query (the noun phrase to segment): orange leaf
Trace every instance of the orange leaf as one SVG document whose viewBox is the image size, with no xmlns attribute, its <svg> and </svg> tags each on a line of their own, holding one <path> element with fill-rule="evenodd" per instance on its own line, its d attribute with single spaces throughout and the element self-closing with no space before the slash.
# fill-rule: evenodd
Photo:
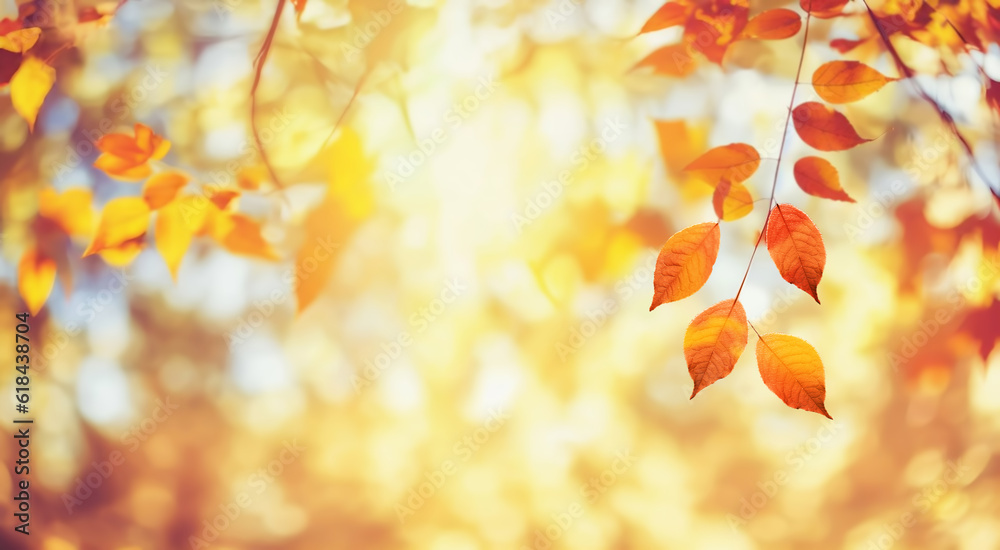
<svg viewBox="0 0 1000 550">
<path fill-rule="evenodd" d="M 123 197 L 114 199 L 108 202 L 102 213 L 94 239 L 83 255 L 85 257 L 106 249 L 113 249 L 141 237 L 146 233 L 150 219 L 150 208 L 143 199 L 136 197 Z"/>
<path fill-rule="evenodd" d="M 225 212 L 219 212 L 218 217 L 221 222 L 216 228 L 215 238 L 229 251 L 236 254 L 261 258 L 275 261 L 278 257 L 269 244 L 261 235 L 261 226 L 258 222 L 242 214 L 232 214 Z"/>
<path fill-rule="evenodd" d="M 796 107 L 793 112 L 793 122 L 796 130 L 800 137 L 805 143 L 818 150 L 825 151 L 839 151 L 848 149 L 872 140 L 861 138 L 844 115 L 825 105 L 817 102 L 806 102 Z"/>
<path fill-rule="evenodd" d="M 143 190 L 143 198 L 151 210 L 157 210 L 171 203 L 176 197 L 179 191 L 188 183 L 189 179 L 186 175 L 179 172 L 171 171 L 157 174 L 151 177 L 145 184 Z"/>
<path fill-rule="evenodd" d="M 825 408 L 825 376 L 822 362 L 817 352 L 810 344 L 794 336 L 774 333 L 761 336 L 757 343 L 756 352 L 759 370 L 764 383 L 789 407 L 818 413 L 832 419 Z"/>
<path fill-rule="evenodd" d="M 665 46 L 654 51 L 637 63 L 633 69 L 644 67 L 652 67 L 655 74 L 678 77 L 685 77 L 694 72 L 696 64 L 689 47 L 686 43 L 679 43 Z"/>
<path fill-rule="evenodd" d="M 21 296 L 32 315 L 36 315 L 41 309 L 50 294 L 54 284 L 56 275 L 56 262 L 46 256 L 35 248 L 31 248 L 21 257 L 18 268 L 18 288 Z"/>
<path fill-rule="evenodd" d="M 231 205 L 233 200 L 240 196 L 240 191 L 233 189 L 216 189 L 208 191 L 208 197 L 220 210 L 224 210 Z"/>
<path fill-rule="evenodd" d="M 751 212 L 753 208 L 753 199 L 748 189 L 741 183 L 731 183 L 727 180 L 723 179 L 716 188 L 713 197 L 713 205 L 716 213 L 722 221 L 733 221 L 742 218 Z"/>
<path fill-rule="evenodd" d="M 801 189 L 811 195 L 823 198 L 848 202 L 856 202 L 842 189 L 836 168 L 829 162 L 821 157 L 810 156 L 799 159 L 794 166 L 794 176 Z"/>
<path fill-rule="evenodd" d="M 825 249 L 820 232 L 806 214 L 789 204 L 776 205 L 768 217 L 765 239 L 769 253 L 783 278 L 809 294 L 819 303 L 817 287 L 821 279 L 826 259 Z"/>
<path fill-rule="evenodd" d="M 639 35 L 683 24 L 687 16 L 688 8 L 681 4 L 673 2 L 667 2 L 657 10 L 644 25 L 639 33 Z"/>
<path fill-rule="evenodd" d="M 692 295 L 703 286 L 710 276 L 719 251 L 721 232 L 718 223 L 702 223 L 684 229 L 671 236 L 663 246 L 658 256 L 654 276 L 654 294 L 650 311 L 663 304 L 679 300 Z"/>
<path fill-rule="evenodd" d="M 784 39 L 795 35 L 801 29 L 801 18 L 798 13 L 788 9 L 780 8 L 765 11 L 750 19 L 743 31 L 743 36 L 750 38 L 763 39 Z"/>
<path fill-rule="evenodd" d="M 708 184 L 715 186 L 723 179 L 735 182 L 742 182 L 749 178 L 757 169 L 760 163 L 760 156 L 754 147 L 744 143 L 733 143 L 711 149 L 687 165 L 683 170 L 688 171 L 696 171 L 705 178 Z"/>
<path fill-rule="evenodd" d="M 37 115 L 56 78 L 56 71 L 43 61 L 35 57 L 30 56 L 24 58 L 21 65 L 10 81 L 10 91 L 12 104 L 15 110 L 28 122 L 30 130 L 33 131 Z"/>
<path fill-rule="evenodd" d="M 101 137 L 96 143 L 97 148 L 104 153 L 95 161 L 94 166 L 102 170 L 110 176 L 120 180 L 135 181 L 148 177 L 152 172 L 147 161 L 162 159 L 169 150 L 170 142 L 155 134 L 148 126 L 136 123 L 134 129 L 134 137 L 119 133 L 107 134 Z"/>
<path fill-rule="evenodd" d="M 308 1 L 306 0 L 290 0 L 294 8 L 296 16 L 296 20 L 299 21 Z"/>
<path fill-rule="evenodd" d="M 849 0 L 800 0 L 800 6 L 805 12 L 810 12 L 813 17 L 824 19 L 835 17 L 841 14 L 843 9 Z"/>
<path fill-rule="evenodd" d="M 50 220 L 56 224 L 68 235 L 82 235 L 89 234 L 92 228 L 93 214 L 91 205 L 92 195 L 90 189 L 80 188 L 71 188 L 58 195 L 51 187 L 40 190 L 39 197 L 39 215 Z"/>
<path fill-rule="evenodd" d="M 887 77 L 865 64 L 857 61 L 831 61 L 820 66 L 813 74 L 812 83 L 818 95 L 827 102 L 834 103 L 847 103 L 859 100 L 879 90 L 886 84 L 897 79 Z"/>
<path fill-rule="evenodd" d="M 748 342 L 748 324 L 743 306 L 737 301 L 730 299 L 718 303 L 699 314 L 688 327 L 684 339 L 684 352 L 690 375 L 694 383 L 691 399 L 706 387 L 730 374 Z"/>
</svg>

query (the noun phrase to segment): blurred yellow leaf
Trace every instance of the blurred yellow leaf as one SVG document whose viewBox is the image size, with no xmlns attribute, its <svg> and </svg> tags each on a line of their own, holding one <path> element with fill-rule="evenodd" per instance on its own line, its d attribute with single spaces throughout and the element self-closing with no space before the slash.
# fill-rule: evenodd
<svg viewBox="0 0 1000 550">
<path fill-rule="evenodd" d="M 227 250 L 236 254 L 257 257 L 270 260 L 278 259 L 277 255 L 266 240 L 262 237 L 260 223 L 242 214 L 232 214 L 225 212 L 218 212 L 215 216 L 213 235 Z"/>
<path fill-rule="evenodd" d="M 15 30 L 3 36 L 0 36 L 0 49 L 7 50 L 16 53 L 22 53 L 26 52 L 36 44 L 41 34 L 41 29 L 36 27 Z"/>
<path fill-rule="evenodd" d="M 55 223 L 70 235 L 89 235 L 92 229 L 93 219 L 93 213 L 91 205 L 92 195 L 90 189 L 80 188 L 72 188 L 65 191 L 61 194 L 50 188 L 40 190 L 39 199 L 39 214 Z"/>
<path fill-rule="evenodd" d="M 177 280 L 180 264 L 195 234 L 196 228 L 187 212 L 190 205 L 185 202 L 190 197 L 186 197 L 173 202 L 159 210 L 155 224 L 155 231 L 156 247 L 163 258 L 174 280 Z M 204 221 L 204 214 L 200 219 Z"/>
<path fill-rule="evenodd" d="M 56 263 L 35 248 L 30 248 L 21 258 L 18 269 L 18 285 L 19 293 L 33 316 L 42 308 L 53 287 L 56 274 Z"/>
<path fill-rule="evenodd" d="M 33 131 L 37 115 L 47 95 L 55 82 L 56 74 L 55 70 L 40 59 L 33 57 L 25 57 L 20 67 L 12 77 L 10 82 L 12 103 L 14 108 L 29 124 L 29 128 Z"/>
<path fill-rule="evenodd" d="M 337 138 L 329 147 L 325 156 L 329 159 L 328 195 L 340 203 L 345 214 L 356 220 L 366 218 L 374 210 L 374 199 L 368 182 L 374 165 L 365 156 L 360 137 L 353 129 L 346 127 L 341 129 Z"/>
<path fill-rule="evenodd" d="M 135 259 L 145 246 L 145 234 L 139 236 L 112 247 L 101 250 L 99 254 L 106 263 L 115 267 L 123 267 L 128 265 Z"/>
<path fill-rule="evenodd" d="M 167 205 L 173 201 L 181 189 L 188 183 L 189 179 L 187 175 L 174 171 L 155 174 L 145 183 L 143 190 L 143 198 L 151 210 L 157 210 Z"/>
<path fill-rule="evenodd" d="M 150 208 L 143 199 L 136 197 L 124 197 L 114 199 L 108 202 L 101 216 L 96 233 L 92 242 L 85 252 L 84 257 L 88 256 L 106 249 L 116 248 L 145 234 L 150 220 Z"/>
</svg>

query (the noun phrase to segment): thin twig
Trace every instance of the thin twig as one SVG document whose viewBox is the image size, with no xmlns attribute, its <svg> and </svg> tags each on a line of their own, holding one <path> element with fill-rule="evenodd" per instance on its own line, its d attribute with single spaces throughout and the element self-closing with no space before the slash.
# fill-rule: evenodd
<svg viewBox="0 0 1000 550">
<path fill-rule="evenodd" d="M 277 188 L 284 188 L 273 166 L 270 161 L 256 125 L 257 89 L 259 85 L 266 60 L 276 33 L 280 18 L 287 0 L 278 0 L 271 24 L 258 54 L 255 59 L 255 72 L 250 94 L 251 98 L 251 127 L 254 139 L 261 158 Z"/>
</svg>

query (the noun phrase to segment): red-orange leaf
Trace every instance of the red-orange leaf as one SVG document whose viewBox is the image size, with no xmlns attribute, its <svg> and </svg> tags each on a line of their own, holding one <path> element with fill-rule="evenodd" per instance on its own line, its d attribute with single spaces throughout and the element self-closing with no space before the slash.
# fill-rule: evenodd
<svg viewBox="0 0 1000 550">
<path fill-rule="evenodd" d="M 188 184 L 189 178 L 184 174 L 174 171 L 168 171 L 155 174 L 146 181 L 143 190 L 143 198 L 151 210 L 157 210 L 167 205 L 173 201 L 181 189 Z"/>
<path fill-rule="evenodd" d="M 672 2 L 667 2 L 657 10 L 644 25 L 639 33 L 639 35 L 683 24 L 687 15 L 688 8 L 678 3 Z"/>
<path fill-rule="evenodd" d="M 688 327 L 684 339 L 684 351 L 690 375 L 694 383 L 691 399 L 704 388 L 729 375 L 747 345 L 748 339 L 748 324 L 744 309 L 738 301 L 729 298 L 709 308 L 697 316 Z"/>
<path fill-rule="evenodd" d="M 834 103 L 847 103 L 859 100 L 879 90 L 886 84 L 897 79 L 887 77 L 878 71 L 863 63 L 856 61 L 843 61 L 839 60 L 825 63 L 814 72 L 812 79 L 812 83 L 818 95 L 827 102 Z"/>
<path fill-rule="evenodd" d="M 801 18 L 798 13 L 788 9 L 780 8 L 765 11 L 750 19 L 743 31 L 743 36 L 748 38 L 765 39 L 784 39 L 795 35 L 801 29 Z"/>
<path fill-rule="evenodd" d="M 814 156 L 810 156 L 799 159 L 794 166 L 794 176 L 801 189 L 807 193 L 818 197 L 849 202 L 855 202 L 841 187 L 838 173 L 835 167 L 825 159 Z"/>
<path fill-rule="evenodd" d="M 846 5 L 848 0 L 800 0 L 800 6 L 805 11 L 810 12 L 813 17 L 824 19 L 835 17 L 841 14 L 843 9 Z"/>
<path fill-rule="evenodd" d="M 685 167 L 685 171 L 697 171 L 711 185 L 717 185 L 723 178 L 733 182 L 742 182 L 749 178 L 757 169 L 760 163 L 760 156 L 754 147 L 744 143 L 733 143 L 711 149 L 693 161 Z"/>
<path fill-rule="evenodd" d="M 757 343 L 756 352 L 759 370 L 764 383 L 789 407 L 818 413 L 832 419 L 825 407 L 825 376 L 822 362 L 816 350 L 804 340 L 788 335 L 772 333 L 761 336 Z"/>
<path fill-rule="evenodd" d="M 672 302 L 690 296 L 702 287 L 710 276 L 719 251 L 721 233 L 718 223 L 702 223 L 684 229 L 673 235 L 663 246 L 658 256 L 654 276 L 654 294 L 650 311 L 662 304 Z"/>
<path fill-rule="evenodd" d="M 818 102 L 806 102 L 796 107 L 793 112 L 793 122 L 796 130 L 802 140 L 813 148 L 823 151 L 839 151 L 848 149 L 871 140 L 860 137 L 844 115 L 829 107 Z"/>
<path fill-rule="evenodd" d="M 817 288 L 822 276 L 826 259 L 825 249 L 820 232 L 804 212 L 788 204 L 776 205 L 768 217 L 765 239 L 769 253 L 783 278 L 809 294 L 819 303 Z"/>
<path fill-rule="evenodd" d="M 56 277 L 56 262 L 35 248 L 30 248 L 21 258 L 18 268 L 18 289 L 21 296 L 33 316 L 40 311 L 51 291 Z"/>
<path fill-rule="evenodd" d="M 748 189 L 741 183 L 731 183 L 727 180 L 723 179 L 716 188 L 713 197 L 713 205 L 716 213 L 722 221 L 733 221 L 742 218 L 751 212 L 753 208 L 753 199 Z"/>
<path fill-rule="evenodd" d="M 665 46 L 654 51 L 637 63 L 634 68 L 652 67 L 655 74 L 678 77 L 685 77 L 692 73 L 697 66 L 687 43 L 679 43 Z"/>
</svg>

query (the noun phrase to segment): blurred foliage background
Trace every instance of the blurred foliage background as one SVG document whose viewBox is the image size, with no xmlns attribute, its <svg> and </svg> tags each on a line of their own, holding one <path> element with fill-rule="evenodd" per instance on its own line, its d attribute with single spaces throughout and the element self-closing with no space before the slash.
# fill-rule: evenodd
<svg viewBox="0 0 1000 550">
<path fill-rule="evenodd" d="M 257 125 L 279 178 L 241 196 L 238 208 L 259 219 L 280 261 L 240 257 L 205 239 L 194 240 L 175 283 L 158 252 L 149 246 L 124 268 L 82 254 L 87 241 L 65 240 L 73 282 L 59 281 L 42 312 L 32 319 L 31 537 L 11 531 L 12 500 L 0 498 L 4 549 L 352 548 L 489 549 L 985 549 L 1000 548 L 1000 354 L 993 349 L 1000 325 L 997 205 L 935 112 L 902 81 L 844 109 L 861 134 L 877 141 L 831 156 L 854 203 L 823 201 L 800 192 L 784 162 L 777 197 L 808 212 L 824 235 L 829 260 L 820 289 L 822 307 L 782 280 L 767 256 L 758 254 L 741 298 L 757 330 L 793 333 L 813 343 L 825 362 L 828 409 L 835 420 L 787 408 L 762 384 L 749 351 L 731 375 L 692 400 L 681 344 L 687 323 L 709 305 L 734 295 L 758 234 L 775 163 L 767 160 L 748 184 L 758 202 L 751 216 L 723 225 L 722 250 L 708 285 L 694 297 L 648 312 L 653 262 L 661 244 L 677 229 L 714 219 L 710 188 L 679 169 L 710 146 L 745 141 L 775 160 L 802 40 L 737 42 L 721 67 L 704 62 L 687 78 L 666 78 L 628 69 L 677 29 L 633 38 L 658 2 L 414 1 L 396 4 L 310 0 L 297 21 L 290 4 L 280 21 L 257 94 Z M 139 190 L 93 169 L 97 136 L 142 122 L 173 143 L 164 163 L 205 184 L 233 185 L 241 175 L 266 173 L 253 141 L 249 113 L 254 58 L 274 12 L 274 2 L 133 0 L 54 59 L 58 77 L 33 131 L 0 99 L 2 254 L 0 265 L 0 334 L 13 334 L 18 311 L 16 264 L 32 240 L 41 189 L 91 188 L 95 207 Z M 921 81 L 973 137 L 978 162 L 994 183 L 1000 180 L 996 118 L 981 99 L 981 78 L 971 65 L 914 41 L 900 46 L 924 74 Z M 295 274 L 309 263 L 311 222 L 335 244 L 313 303 L 297 312 Z M 858 36 L 859 18 L 813 21 L 802 74 L 839 55 L 828 42 Z M 3 399 L 1 457 L 12 466 L 14 401 Z M 850 54 L 894 75 L 891 61 L 874 46 Z M 978 60 L 989 74 L 1000 75 L 996 44 Z M 790 160 L 809 151 L 793 135 L 783 155 Z M 13 467 L 0 470 L 1 493 L 13 495 Z M 352 155 L 336 148 L 353 134 L 361 145 Z M 4 395 L 13 395 L 14 373 L 0 377 Z M 0 356 L 13 364 L 13 345 L 4 344 Z"/>
</svg>

